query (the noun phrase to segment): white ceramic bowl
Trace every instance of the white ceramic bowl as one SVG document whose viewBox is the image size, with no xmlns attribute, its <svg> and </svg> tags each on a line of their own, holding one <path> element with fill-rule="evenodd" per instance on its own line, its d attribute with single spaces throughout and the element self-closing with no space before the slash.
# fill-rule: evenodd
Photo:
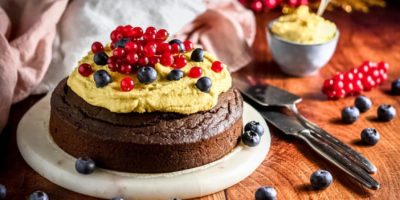
<svg viewBox="0 0 400 200">
<path fill-rule="evenodd" d="M 274 60 L 278 63 L 282 71 L 290 75 L 297 76 L 302 76 L 311 75 L 317 72 L 321 68 L 328 63 L 332 56 L 336 48 L 339 36 L 339 31 L 336 32 L 335 37 L 328 41 L 324 43 L 316 44 L 304 44 L 288 41 L 281 38 L 277 36 L 272 33 L 271 28 L 275 20 L 273 20 L 268 24 L 267 31 L 267 38 L 268 44 Z"/>
</svg>

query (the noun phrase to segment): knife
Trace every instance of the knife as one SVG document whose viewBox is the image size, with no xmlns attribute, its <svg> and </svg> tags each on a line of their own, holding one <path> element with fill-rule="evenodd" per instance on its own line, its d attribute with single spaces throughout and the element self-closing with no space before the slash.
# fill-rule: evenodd
<svg viewBox="0 0 400 200">
<path fill-rule="evenodd" d="M 338 153 L 336 150 L 329 145 L 321 141 L 314 131 L 304 127 L 297 119 L 296 117 L 287 115 L 277 111 L 271 111 L 261 110 L 260 112 L 264 119 L 286 134 L 297 137 L 305 142 L 314 150 L 332 163 L 346 173 L 362 184 L 371 189 L 375 189 L 375 190 L 380 188 L 380 184 L 375 180 L 364 170 L 360 166 L 354 165 L 352 161 Z"/>
<path fill-rule="evenodd" d="M 296 116 L 299 121 L 303 124 L 303 126 L 315 131 L 317 137 L 321 140 L 331 145 L 336 150 L 351 160 L 356 164 L 365 170 L 369 173 L 374 173 L 378 170 L 369 160 L 362 155 L 351 148 L 321 128 L 317 125 L 311 122 L 302 115 L 297 109 L 296 104 L 302 101 L 300 97 L 296 95 L 271 85 L 265 84 L 259 81 L 251 80 L 251 77 L 248 77 L 247 80 L 241 77 L 236 77 L 233 80 L 234 84 L 241 92 L 244 95 L 256 103 L 264 107 L 269 106 L 276 106 L 285 107 L 292 111 Z"/>
</svg>

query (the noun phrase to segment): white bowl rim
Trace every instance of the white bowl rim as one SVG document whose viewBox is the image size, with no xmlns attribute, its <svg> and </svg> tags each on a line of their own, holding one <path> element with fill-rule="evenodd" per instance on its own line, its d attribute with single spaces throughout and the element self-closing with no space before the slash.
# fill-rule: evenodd
<svg viewBox="0 0 400 200">
<path fill-rule="evenodd" d="M 336 26 L 336 31 L 335 36 L 331 39 L 327 41 L 322 43 L 308 44 L 300 43 L 287 40 L 283 39 L 283 38 L 278 36 L 273 33 L 272 34 L 271 28 L 273 23 L 279 19 L 277 18 L 273 20 L 271 20 L 268 24 L 267 29 L 269 34 L 276 39 L 282 42 L 287 43 L 292 45 L 305 46 L 319 46 L 324 45 L 328 43 L 333 42 L 337 40 L 340 34 L 340 32 Z"/>
</svg>

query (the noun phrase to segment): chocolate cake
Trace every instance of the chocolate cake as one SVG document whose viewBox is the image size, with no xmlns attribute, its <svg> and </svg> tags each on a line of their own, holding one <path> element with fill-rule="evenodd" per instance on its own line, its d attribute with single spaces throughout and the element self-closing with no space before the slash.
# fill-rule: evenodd
<svg viewBox="0 0 400 200">
<path fill-rule="evenodd" d="M 242 130 L 243 101 L 238 91 L 233 88 L 230 74 L 226 66 L 211 55 L 199 48 L 194 49 L 190 41 L 181 42 L 175 38 L 168 43 L 163 42 L 169 34 L 163 29 L 156 31 L 153 27 L 146 29 L 145 36 L 136 33 L 141 28 L 128 26 L 118 27 L 111 33 L 111 44 L 104 47 L 98 42 L 94 42 L 90 51 L 79 63 L 78 67 L 65 79 L 61 81 L 52 94 L 51 100 L 50 133 L 55 143 L 67 153 L 75 157 L 87 157 L 95 161 L 97 167 L 125 172 L 148 173 L 170 172 L 202 166 L 222 158 L 230 152 L 238 145 Z"/>
<path fill-rule="evenodd" d="M 103 108 L 90 105 L 74 93 L 66 84 L 64 79 L 56 88 L 51 99 L 51 107 L 50 132 L 55 142 L 66 152 L 76 157 L 87 156 L 95 160 L 97 165 L 103 168 L 120 171 L 149 173 L 160 172 L 169 172 L 196 167 L 218 160 L 231 151 L 238 143 L 238 139 L 242 131 L 242 98 L 237 90 L 231 89 L 221 95 L 217 105 L 209 111 L 188 115 L 172 113 L 131 113 L 123 114 L 111 112 Z"/>
</svg>

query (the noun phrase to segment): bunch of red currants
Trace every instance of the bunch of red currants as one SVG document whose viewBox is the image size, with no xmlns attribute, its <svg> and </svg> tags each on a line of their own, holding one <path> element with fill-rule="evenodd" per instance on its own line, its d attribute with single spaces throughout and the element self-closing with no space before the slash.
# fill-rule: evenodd
<svg viewBox="0 0 400 200">
<path fill-rule="evenodd" d="M 335 75 L 330 79 L 325 80 L 322 88 L 322 92 L 330 99 L 338 99 L 347 96 L 355 95 L 359 94 L 363 91 L 369 91 L 373 88 L 383 83 L 388 77 L 387 73 L 389 66 L 389 64 L 383 61 L 378 63 L 369 61 L 365 61 L 358 68 L 354 68 L 347 72 L 340 72 Z"/>
</svg>

